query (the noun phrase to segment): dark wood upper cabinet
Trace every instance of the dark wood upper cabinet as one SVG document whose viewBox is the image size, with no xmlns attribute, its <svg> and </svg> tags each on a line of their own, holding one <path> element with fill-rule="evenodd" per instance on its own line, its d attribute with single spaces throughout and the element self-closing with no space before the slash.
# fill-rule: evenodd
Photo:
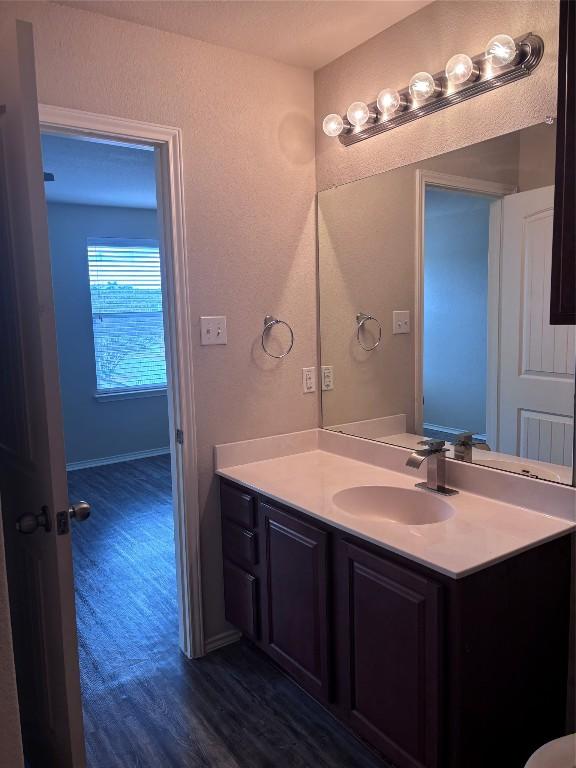
<svg viewBox="0 0 576 768">
<path fill-rule="evenodd" d="M 436 583 L 343 540 L 339 544 L 336 569 L 340 582 L 338 592 L 338 611 L 342 691 L 342 702 L 351 726 L 400 768 L 435 768 L 438 764 L 438 741 L 440 713 L 440 689 L 441 629 L 439 612 L 440 588 Z"/>
<path fill-rule="evenodd" d="M 291 515 L 267 504 L 262 504 L 262 524 L 264 528 L 265 553 L 262 559 L 267 564 L 263 582 L 263 641 L 267 646 L 267 652 L 305 688 L 323 700 L 329 700 L 329 673 L 328 630 L 329 625 L 328 606 L 327 533 L 312 524 L 302 522 Z"/>
<path fill-rule="evenodd" d="M 550 324 L 563 325 L 576 325 L 576 2 L 572 0 L 561 0 L 560 7 L 557 130 L 554 220 Z"/>
</svg>

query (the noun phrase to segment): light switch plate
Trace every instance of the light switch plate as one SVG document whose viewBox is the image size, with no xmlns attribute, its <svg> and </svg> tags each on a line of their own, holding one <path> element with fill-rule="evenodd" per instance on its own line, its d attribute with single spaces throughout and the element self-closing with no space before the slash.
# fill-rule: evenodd
<svg viewBox="0 0 576 768">
<path fill-rule="evenodd" d="M 308 367 L 302 369 L 302 381 L 303 393 L 312 393 L 316 391 L 316 371 L 315 367 Z"/>
<path fill-rule="evenodd" d="M 333 390 L 334 386 L 334 381 L 333 366 L 326 365 L 321 367 L 321 385 L 322 391 L 328 391 Z"/>
<path fill-rule="evenodd" d="M 410 333 L 410 311 L 393 311 L 393 334 L 405 334 Z"/>
<path fill-rule="evenodd" d="M 203 316 L 200 318 L 201 340 L 201 345 L 210 345 L 227 344 L 227 329 L 225 316 Z"/>
</svg>

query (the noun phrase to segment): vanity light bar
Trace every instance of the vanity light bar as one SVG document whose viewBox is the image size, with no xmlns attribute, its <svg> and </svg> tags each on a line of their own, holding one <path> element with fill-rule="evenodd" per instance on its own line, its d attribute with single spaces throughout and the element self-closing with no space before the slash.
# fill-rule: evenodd
<svg viewBox="0 0 576 768">
<path fill-rule="evenodd" d="M 484 52 L 471 58 L 465 54 L 456 54 L 448 62 L 444 71 L 432 75 L 421 71 L 412 77 L 409 86 L 399 91 L 383 89 L 374 103 L 353 102 L 344 118 L 335 113 L 324 118 L 323 127 L 325 134 L 338 138 L 343 145 L 349 146 L 386 131 L 530 75 L 540 62 L 544 51 L 544 42 L 541 37 L 533 33 L 528 33 L 515 39 L 507 35 L 498 35 L 490 40 Z"/>
</svg>

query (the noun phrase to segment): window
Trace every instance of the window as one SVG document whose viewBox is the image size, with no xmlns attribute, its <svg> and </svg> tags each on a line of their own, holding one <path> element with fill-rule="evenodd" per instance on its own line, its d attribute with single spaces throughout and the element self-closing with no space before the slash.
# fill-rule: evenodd
<svg viewBox="0 0 576 768">
<path fill-rule="evenodd" d="M 161 283 L 160 259 L 158 242 L 153 240 L 89 239 L 87 245 L 96 369 L 97 393 L 109 393 L 166 388 L 166 372 Z"/>
</svg>

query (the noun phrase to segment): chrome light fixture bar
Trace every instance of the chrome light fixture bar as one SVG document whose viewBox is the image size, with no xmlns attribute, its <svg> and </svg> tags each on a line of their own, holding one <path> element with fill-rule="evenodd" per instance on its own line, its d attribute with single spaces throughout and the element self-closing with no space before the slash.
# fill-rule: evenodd
<svg viewBox="0 0 576 768">
<path fill-rule="evenodd" d="M 507 57 L 511 60 L 506 63 L 505 51 L 500 43 L 500 38 L 508 39 L 512 46 L 512 39 L 507 36 L 498 36 L 490 41 L 488 50 L 476 56 L 470 58 L 462 54 L 462 60 L 468 59 L 471 64 L 468 75 L 462 83 L 453 82 L 459 77 L 449 80 L 445 70 L 428 77 L 434 84 L 434 93 L 423 100 L 414 99 L 408 86 L 398 92 L 400 108 L 392 115 L 380 110 L 377 101 L 366 105 L 370 119 L 361 124 L 352 125 L 346 116 L 342 118 L 338 115 L 329 115 L 331 119 L 340 118 L 342 122 L 339 133 L 325 131 L 328 135 L 337 136 L 344 146 L 349 146 L 399 126 L 528 76 L 540 63 L 544 50 L 544 42 L 541 37 L 533 33 L 528 33 L 513 40 L 516 45 L 516 53 L 512 53 Z M 496 40 L 496 48 L 489 47 Z M 450 63 L 459 56 L 451 58 Z M 422 76 L 428 73 L 417 73 Z"/>
</svg>

